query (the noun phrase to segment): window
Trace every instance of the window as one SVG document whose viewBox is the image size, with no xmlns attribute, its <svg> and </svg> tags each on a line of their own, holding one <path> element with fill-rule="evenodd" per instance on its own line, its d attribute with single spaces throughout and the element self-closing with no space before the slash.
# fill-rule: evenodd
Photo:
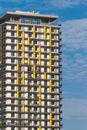
<svg viewBox="0 0 87 130">
<path fill-rule="evenodd" d="M 54 85 L 54 83 L 56 82 L 52 81 L 52 85 Z"/>
<path fill-rule="evenodd" d="M 15 26 L 13 25 L 11 25 L 11 29 L 14 29 Z"/>
<path fill-rule="evenodd" d="M 14 38 L 13 39 L 12 37 L 11 42 L 14 43 Z"/>
<path fill-rule="evenodd" d="M 52 119 L 53 118 L 56 116 L 52 115 Z"/>
<path fill-rule="evenodd" d="M 33 101 L 35 102 L 33 103 L 37 105 L 37 101 Z"/>
<path fill-rule="evenodd" d="M 11 99 L 11 103 L 14 103 L 15 100 L 13 99 Z"/>
<path fill-rule="evenodd" d="M 34 84 L 37 84 L 37 81 L 34 81 Z"/>
<path fill-rule="evenodd" d="M 47 65 L 47 61 L 44 61 L 44 65 Z"/>
<path fill-rule="evenodd" d="M 18 63 L 20 64 L 21 63 L 21 59 L 18 59 Z"/>
<path fill-rule="evenodd" d="M 18 56 L 21 56 L 21 52 L 20 53 L 19 51 Z"/>
<path fill-rule="evenodd" d="M 29 25 L 28 30 L 32 30 L 32 27 L 30 26 Z"/>
<path fill-rule="evenodd" d="M 11 69 L 14 69 L 14 65 L 13 66 L 12 64 Z"/>
<path fill-rule="evenodd" d="M 14 52 L 11 52 L 11 56 L 14 56 Z"/>
<path fill-rule="evenodd" d="M 52 58 L 54 58 L 54 55 L 52 53 Z"/>
<path fill-rule="evenodd" d="M 48 42 L 44 41 L 44 45 L 47 45 L 47 43 Z"/>
<path fill-rule="evenodd" d="M 11 36 L 14 36 L 15 33 L 13 32 L 11 32 Z"/>
<path fill-rule="evenodd" d="M 11 82 L 14 83 L 14 79 L 11 79 Z"/>
<path fill-rule="evenodd" d="M 14 124 L 14 119 L 11 119 L 11 123 Z M 13 130 L 13 129 L 12 128 L 12 130 Z"/>
<path fill-rule="evenodd" d="M 44 53 L 44 58 L 47 58 L 47 55 L 48 54 Z"/>
<path fill-rule="evenodd" d="M 47 119 L 47 113 L 45 116 L 45 119 Z"/>
<path fill-rule="evenodd" d="M 32 37 L 32 33 L 29 32 L 28 35 L 28 37 Z"/>
<path fill-rule="evenodd" d="M 55 121 L 53 121 L 52 124 L 55 125 Z"/>
<path fill-rule="evenodd" d="M 13 126 L 11 129 L 11 130 L 15 130 Z"/>
<path fill-rule="evenodd" d="M 37 44 L 37 40 L 34 40 L 34 44 Z"/>
<path fill-rule="evenodd" d="M 32 49 L 32 47 L 29 46 L 28 49 L 30 52 Z M 29 52 L 29 54 L 30 54 L 30 53 Z"/>
<path fill-rule="evenodd" d="M 51 101 L 51 104 L 54 105 L 54 101 Z"/>
<path fill-rule="evenodd" d="M 34 61 L 34 64 L 38 63 L 37 62 L 36 58 Z M 37 54 L 35 54 L 35 57 L 37 57 Z"/>
<path fill-rule="evenodd" d="M 37 121 L 34 121 L 34 124 L 37 124 Z"/>
<path fill-rule="evenodd" d="M 52 61 L 52 65 L 54 65 L 54 63 L 56 62 Z"/>
<path fill-rule="evenodd" d="M 19 36 L 21 36 L 21 32 L 19 32 Z"/>
<path fill-rule="evenodd" d="M 11 110 L 14 110 L 14 106 L 11 106 Z"/>
<path fill-rule="evenodd" d="M 51 51 L 54 52 L 54 48 L 52 46 Z"/>
<path fill-rule="evenodd" d="M 37 111 L 37 107 L 34 107 L 34 111 Z"/>
<path fill-rule="evenodd" d="M 14 59 L 12 57 L 11 62 L 14 62 Z"/>
<path fill-rule="evenodd" d="M 18 43 L 21 43 L 21 39 L 18 39 Z"/>
<path fill-rule="evenodd" d="M 47 86 L 47 81 L 44 81 L 44 85 Z M 45 89 L 47 89 L 46 87 Z"/>
<path fill-rule="evenodd" d="M 14 117 L 14 113 L 12 111 L 11 116 Z"/>
<path fill-rule="evenodd" d="M 28 71 L 31 71 L 31 66 L 29 66 L 28 69 Z"/>
<path fill-rule="evenodd" d="M 45 99 L 47 99 L 47 94 L 43 95 L 45 96 Z M 45 90 L 45 92 L 46 92 L 46 91 Z"/>
<path fill-rule="evenodd" d="M 11 86 L 11 89 L 14 90 L 14 86 Z"/>
<path fill-rule="evenodd" d="M 47 72 L 47 69 L 48 68 L 44 67 L 44 72 Z"/>
<path fill-rule="evenodd" d="M 32 30 L 32 26 L 30 26 L 29 25 L 28 30 Z"/>
<path fill-rule="evenodd" d="M 13 93 L 12 91 L 11 96 L 14 96 L 14 92 Z"/>
<path fill-rule="evenodd" d="M 47 48 L 45 46 L 44 51 L 48 52 L 47 51 Z"/>
<path fill-rule="evenodd" d="M 47 101 L 45 101 L 45 106 L 47 106 Z M 45 113 L 47 110 L 46 108 Z"/>
<path fill-rule="evenodd" d="M 55 89 L 53 87 L 52 89 L 53 93 Z"/>
<path fill-rule="evenodd" d="M 18 73 L 18 77 L 21 77 L 21 73 Z"/>
<path fill-rule="evenodd" d="M 35 43 L 33 42 L 35 41 L 31 40 L 31 44 Z"/>
<path fill-rule="evenodd" d="M 12 71 L 11 76 L 14 76 L 14 72 L 13 73 Z"/>
<path fill-rule="evenodd" d="M 20 24 L 19 27 L 20 31 L 22 27 Z"/>
<path fill-rule="evenodd" d="M 14 45 L 11 45 L 11 49 L 14 49 Z"/>
<path fill-rule="evenodd" d="M 27 23 L 36 24 L 40 24 L 40 19 L 38 18 L 33 18 L 21 17 L 21 22 L 23 23 Z M 30 27 L 30 26 L 29 25 L 29 27 Z"/>
<path fill-rule="evenodd" d="M 54 78 L 54 74 L 53 75 L 52 73 L 51 78 Z"/>
<path fill-rule="evenodd" d="M 28 57 L 32 57 L 32 54 L 30 53 L 29 52 Z"/>
<path fill-rule="evenodd" d="M 51 98 L 54 98 L 54 95 L 51 95 Z"/>
<path fill-rule="evenodd" d="M 54 111 L 54 108 L 51 108 L 51 111 Z"/>
<path fill-rule="evenodd" d="M 52 71 L 54 71 L 54 68 L 52 66 Z"/>
</svg>

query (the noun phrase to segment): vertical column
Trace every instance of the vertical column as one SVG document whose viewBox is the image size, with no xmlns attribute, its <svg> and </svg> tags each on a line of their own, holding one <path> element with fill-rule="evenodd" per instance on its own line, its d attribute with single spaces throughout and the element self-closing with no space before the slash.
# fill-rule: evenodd
<svg viewBox="0 0 87 130">
<path fill-rule="evenodd" d="M 22 31 L 22 59 L 21 63 L 24 64 L 24 31 Z"/>
<path fill-rule="evenodd" d="M 41 46 L 39 46 L 38 49 L 38 65 L 41 65 Z"/>
<path fill-rule="evenodd" d="M 30 44 L 30 38 L 28 38 L 28 44 Z"/>
<path fill-rule="evenodd" d="M 50 70 L 50 74 L 52 71 L 52 54 L 50 52 L 49 56 L 49 60 Z M 52 92 L 52 80 L 50 80 L 50 92 Z"/>
<path fill-rule="evenodd" d="M 28 58 L 28 65 L 30 65 L 31 61 L 30 62 L 30 58 Z"/>
<path fill-rule="evenodd" d="M 25 83 L 25 74 L 24 69 L 21 73 L 21 99 L 22 97 L 21 104 L 21 118 L 23 118 L 22 122 L 20 123 L 24 123 L 25 121 L 25 112 L 24 114 L 25 110 L 25 85 L 24 87 Z"/>
<path fill-rule="evenodd" d="M 44 26 L 44 39 L 46 39 L 46 26 Z"/>
<path fill-rule="evenodd" d="M 16 98 L 19 98 L 19 93 L 20 92 L 16 91 Z"/>
<path fill-rule="evenodd" d="M 44 74 L 44 79 L 48 78 L 47 77 L 46 71 Z"/>
<path fill-rule="evenodd" d="M 36 78 L 36 66 L 34 64 L 33 69 L 33 78 Z"/>
<path fill-rule="evenodd" d="M 49 27 L 49 46 L 52 46 L 52 27 Z"/>
<path fill-rule="evenodd" d="M 17 86 L 19 83 L 19 78 L 17 76 L 16 81 Z"/>
<path fill-rule="evenodd" d="M 19 25 L 17 23 L 16 28 L 16 37 L 18 37 L 19 29 Z"/>
<path fill-rule="evenodd" d="M 22 71 L 21 75 L 22 81 L 21 79 L 21 84 L 24 85 L 25 83 L 24 76 L 24 74 L 25 76 L 24 71 Z"/>
<path fill-rule="evenodd" d="M 50 116 L 50 126 L 52 126 L 52 114 L 51 112 L 49 118 Z"/>
<path fill-rule="evenodd" d="M 52 54 L 50 52 L 49 56 L 49 60 L 50 70 L 50 74 L 52 71 Z"/>
<path fill-rule="evenodd" d="M 52 33 L 52 28 L 50 27 L 49 26 L 49 31 L 50 39 L 52 39 L 52 34 L 51 31 Z"/>
<path fill-rule="evenodd" d="M 37 103 L 40 107 L 41 103 L 41 87 L 40 84 L 38 88 L 37 89 L 38 93 L 37 97 L 38 95 L 38 102 Z"/>
<path fill-rule="evenodd" d="M 33 38 L 35 38 L 35 26 L 33 24 Z"/>
<path fill-rule="evenodd" d="M 40 117 L 41 120 L 41 86 L 39 85 L 37 89 L 38 93 L 37 95 L 38 99 L 37 103 L 39 107 Z M 38 130 L 39 130 L 43 129 L 41 127 L 41 122 L 40 120 Z"/>
<path fill-rule="evenodd" d="M 35 44 L 33 47 L 33 58 L 35 58 Z"/>
<path fill-rule="evenodd" d="M 52 80 L 50 80 L 50 92 L 52 92 Z"/>
<path fill-rule="evenodd" d="M 40 127 L 39 125 L 38 130 L 42 130 L 41 125 Z"/>
<path fill-rule="evenodd" d="M 22 31 L 22 38 L 21 43 L 22 41 L 22 46 L 21 51 L 22 49 L 22 55 L 21 53 L 22 58 L 21 62 L 22 66 L 21 79 L 21 99 L 22 97 L 21 104 L 21 117 L 23 120 L 21 122 L 23 125 L 25 121 L 25 112 L 24 114 L 25 110 L 25 88 L 24 87 L 25 83 L 25 79 L 24 66 L 23 66 L 25 63 L 25 38 L 24 34 L 25 36 L 24 31 Z"/>
<path fill-rule="evenodd" d="M 19 48 L 19 44 L 16 45 L 16 49 L 18 52 Z"/>
</svg>

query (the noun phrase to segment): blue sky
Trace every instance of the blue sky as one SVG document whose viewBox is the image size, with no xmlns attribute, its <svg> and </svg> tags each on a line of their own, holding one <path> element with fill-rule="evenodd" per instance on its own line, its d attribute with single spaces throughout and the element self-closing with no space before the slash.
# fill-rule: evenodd
<svg viewBox="0 0 87 130">
<path fill-rule="evenodd" d="M 62 56 L 63 60 L 62 61 L 63 66 L 62 71 L 63 71 L 62 75 L 63 79 L 62 83 L 63 85 L 62 91 L 63 89 L 63 102 L 62 100 L 63 106 L 63 116 L 62 114 L 63 119 L 62 124 L 63 122 L 63 126 L 62 130 L 87 130 L 87 0 L 0 0 L 0 15 L 1 15 L 7 11 L 12 11 L 19 10 L 30 11 L 34 10 L 36 11 L 40 11 L 40 13 L 50 14 L 54 14 L 59 16 L 59 18 L 57 21 L 58 23 L 62 23 L 62 43 L 63 47 L 62 48 L 63 52 Z"/>
</svg>

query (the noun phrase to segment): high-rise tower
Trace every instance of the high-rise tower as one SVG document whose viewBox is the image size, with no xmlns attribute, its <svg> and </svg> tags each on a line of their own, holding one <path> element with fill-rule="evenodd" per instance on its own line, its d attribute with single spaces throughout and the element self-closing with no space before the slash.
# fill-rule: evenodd
<svg viewBox="0 0 87 130">
<path fill-rule="evenodd" d="M 1 17 L 0 18 L 0 130 L 60 130 L 61 126 L 61 118 L 60 114 L 62 113 L 61 108 L 61 89 L 60 91 L 61 85 L 61 78 L 60 76 L 61 72 L 60 68 L 62 67 L 60 63 L 61 59 L 60 55 L 61 53 L 60 47 L 61 48 L 60 40 L 61 40 L 60 36 L 61 32 L 60 31 L 61 25 L 54 25 L 52 22 L 57 19 L 57 16 L 42 15 L 37 12 L 25 12 L 17 11 L 15 12 L 8 12 Z"/>
</svg>

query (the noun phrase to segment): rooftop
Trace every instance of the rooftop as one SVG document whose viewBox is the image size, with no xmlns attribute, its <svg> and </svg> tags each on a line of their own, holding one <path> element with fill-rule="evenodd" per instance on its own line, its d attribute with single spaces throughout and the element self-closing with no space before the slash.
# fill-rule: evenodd
<svg viewBox="0 0 87 130">
<path fill-rule="evenodd" d="M 41 14 L 37 11 L 36 13 L 35 11 L 29 12 L 20 11 L 16 11 L 14 12 L 6 12 L 2 17 L 1 15 L 0 20 L 4 20 L 5 19 L 9 16 L 14 16 L 21 17 L 25 17 L 38 18 L 52 22 L 53 21 L 57 19 L 58 17 L 59 16 L 51 15 L 45 15 Z"/>
</svg>

